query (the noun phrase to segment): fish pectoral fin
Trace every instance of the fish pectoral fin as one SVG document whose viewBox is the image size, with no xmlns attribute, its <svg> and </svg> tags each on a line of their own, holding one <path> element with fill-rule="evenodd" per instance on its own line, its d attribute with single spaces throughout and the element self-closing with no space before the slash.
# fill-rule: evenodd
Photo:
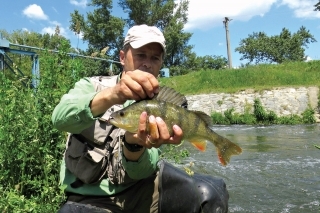
<svg viewBox="0 0 320 213">
<path fill-rule="evenodd" d="M 207 145 L 206 141 L 196 140 L 198 141 L 194 140 L 192 141 L 190 141 L 193 146 L 194 146 L 199 150 L 203 152 L 206 150 L 206 143 Z"/>
</svg>

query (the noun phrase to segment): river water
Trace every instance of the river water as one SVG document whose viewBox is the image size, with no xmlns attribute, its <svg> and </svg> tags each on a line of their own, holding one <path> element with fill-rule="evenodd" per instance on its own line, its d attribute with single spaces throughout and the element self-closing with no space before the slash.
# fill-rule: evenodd
<svg viewBox="0 0 320 213">
<path fill-rule="evenodd" d="M 281 213 L 320 212 L 320 150 L 314 147 L 314 144 L 320 145 L 320 124 L 302 125 L 287 126 L 283 125 L 261 126 L 213 126 L 214 131 L 236 143 L 242 147 L 243 151 L 241 155 L 232 157 L 231 162 L 225 167 L 221 166 L 217 158 L 215 151 L 209 151 L 215 148 L 212 144 L 208 144 L 207 151 L 202 153 L 192 148 L 188 148 L 191 152 L 190 157 L 184 160 L 183 164 L 188 165 L 191 161 L 195 164 L 190 168 L 194 171 L 204 173 L 223 178 L 226 183 L 229 194 L 229 212 L 277 212 Z"/>
</svg>

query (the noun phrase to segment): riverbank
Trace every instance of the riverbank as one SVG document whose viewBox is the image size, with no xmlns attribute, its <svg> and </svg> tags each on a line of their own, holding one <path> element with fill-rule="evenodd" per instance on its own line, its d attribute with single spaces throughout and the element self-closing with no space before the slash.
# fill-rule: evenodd
<svg viewBox="0 0 320 213">
<path fill-rule="evenodd" d="M 253 111 L 253 104 L 255 99 L 260 99 L 262 105 L 266 110 L 275 112 L 278 116 L 301 115 L 304 111 L 310 107 L 315 110 L 315 118 L 317 123 L 320 123 L 319 106 L 318 107 L 319 87 L 288 87 L 276 88 L 268 90 L 263 90 L 256 92 L 253 90 L 249 89 L 236 93 L 217 93 L 194 95 L 187 95 L 188 105 L 188 109 L 193 110 L 202 111 L 209 115 L 213 112 L 217 112 L 222 113 L 229 109 L 233 108 L 235 113 L 243 114 L 246 108 L 251 108 Z"/>
</svg>

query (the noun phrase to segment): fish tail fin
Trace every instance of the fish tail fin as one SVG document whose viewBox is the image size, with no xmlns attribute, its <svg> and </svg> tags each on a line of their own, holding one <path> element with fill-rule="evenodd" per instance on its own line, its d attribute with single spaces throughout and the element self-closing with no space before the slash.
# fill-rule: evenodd
<svg viewBox="0 0 320 213">
<path fill-rule="evenodd" d="M 230 159 L 232 155 L 238 155 L 242 153 L 242 149 L 237 145 L 232 142 L 226 138 L 225 138 L 221 136 L 219 138 L 214 140 L 215 142 L 216 147 L 219 160 L 222 165 L 225 166 L 230 162 Z"/>
</svg>

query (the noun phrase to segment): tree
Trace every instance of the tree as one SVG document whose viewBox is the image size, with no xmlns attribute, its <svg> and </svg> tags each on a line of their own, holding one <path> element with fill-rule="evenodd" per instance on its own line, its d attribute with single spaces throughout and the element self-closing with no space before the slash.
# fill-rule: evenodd
<svg viewBox="0 0 320 213">
<path fill-rule="evenodd" d="M 17 30 L 12 32 L 13 33 L 9 33 L 4 30 L 0 30 L 0 34 L 1 32 L 6 40 L 7 39 L 10 43 L 20 45 L 30 46 L 33 47 L 46 49 L 51 50 L 56 50 L 60 47 L 59 46 L 62 41 L 66 44 L 66 47 L 70 49 L 71 46 L 70 41 L 61 35 L 60 36 L 60 31 L 59 26 L 56 26 L 55 33 L 56 34 L 51 35 L 47 33 L 43 34 L 21 30 Z M 34 51 L 36 50 L 32 49 L 26 47 L 22 50 Z M 18 55 L 13 53 L 12 57 L 18 57 Z M 41 55 L 41 52 L 37 53 Z M 18 49 L 22 49 L 21 47 Z M 25 57 L 20 56 L 23 58 Z M 29 59 L 28 62 L 30 61 Z"/>
<path fill-rule="evenodd" d="M 130 0 L 119 0 L 119 4 L 124 11 L 128 13 L 128 19 L 125 19 L 128 26 L 144 24 L 156 26 L 162 30 L 166 39 L 166 57 L 164 63 L 165 66 L 180 66 L 184 64 L 188 59 L 188 55 L 190 55 L 192 48 L 188 43 L 192 35 L 191 33 L 184 32 L 183 28 L 187 21 L 187 15 L 189 0 L 182 0 L 176 4 L 174 0 L 146 0 L 142 1 Z"/>
<path fill-rule="evenodd" d="M 173 0 L 145 0 L 141 1 L 131 0 L 119 0 L 118 3 L 120 7 L 124 10 L 124 12 L 128 13 L 128 17 L 129 18 L 125 19 L 127 25 L 130 27 L 134 25 L 139 25 L 144 24 L 157 26 L 163 31 L 172 16 L 173 11 L 176 6 Z"/>
<path fill-rule="evenodd" d="M 319 2 L 314 5 L 315 8 L 314 11 L 320 11 L 320 4 L 320 0 L 319 1 Z"/>
<path fill-rule="evenodd" d="M 258 63 L 264 62 L 273 63 L 282 63 L 286 61 L 303 61 L 305 56 L 304 53 L 305 49 L 303 48 L 312 43 L 317 41 L 303 25 L 297 32 L 292 34 L 287 28 L 283 28 L 281 34 L 269 37 L 263 32 L 254 33 L 247 38 L 240 41 L 240 46 L 235 49 L 235 50 L 244 55 L 239 59 L 242 60 L 247 59 L 249 63 L 253 62 Z"/>
<path fill-rule="evenodd" d="M 80 36 L 80 34 L 84 31 L 85 27 L 85 21 L 83 15 L 79 14 L 79 11 L 77 10 L 75 10 L 74 13 L 71 13 L 71 18 L 70 25 L 69 29 L 75 33 L 78 36 L 78 40 L 77 49 L 78 47 Z"/>
<path fill-rule="evenodd" d="M 89 6 L 93 6 L 97 8 L 91 12 L 87 13 L 86 19 L 76 10 L 71 14 L 70 29 L 77 34 L 80 34 L 81 31 L 83 35 L 83 40 L 88 41 L 89 45 L 90 54 L 93 52 L 100 51 L 107 46 L 109 47 L 109 51 L 117 57 L 118 57 L 118 51 L 122 48 L 123 38 L 123 31 L 125 22 L 120 18 L 111 15 L 112 4 L 112 0 L 92 0 Z"/>
<path fill-rule="evenodd" d="M 123 43 L 123 36 L 125 21 L 122 19 L 111 15 L 112 5 L 112 0 L 92 0 L 89 6 L 93 6 L 97 8 L 91 12 L 87 13 L 85 17 L 76 10 L 71 14 L 70 29 L 78 35 L 82 34 L 83 40 L 88 42 L 88 48 L 86 54 L 89 56 L 95 55 L 96 53 L 100 54 L 96 56 L 107 58 L 115 61 L 119 61 L 119 51 L 121 50 Z M 107 67 L 109 67 L 111 63 L 104 61 L 98 62 L 100 63 L 90 62 L 92 66 L 87 68 L 90 73 L 94 70 L 94 75 L 105 75 Z M 102 57 L 101 52 L 101 51 L 105 53 Z M 121 68 L 119 67 L 115 69 L 117 71 Z M 109 47 L 106 49 L 104 48 Z"/>
<path fill-rule="evenodd" d="M 228 61 L 225 57 L 219 56 L 211 56 L 208 55 L 204 56 L 200 56 L 198 57 L 199 69 L 213 69 L 215 70 L 224 69 L 227 67 Z"/>
</svg>

